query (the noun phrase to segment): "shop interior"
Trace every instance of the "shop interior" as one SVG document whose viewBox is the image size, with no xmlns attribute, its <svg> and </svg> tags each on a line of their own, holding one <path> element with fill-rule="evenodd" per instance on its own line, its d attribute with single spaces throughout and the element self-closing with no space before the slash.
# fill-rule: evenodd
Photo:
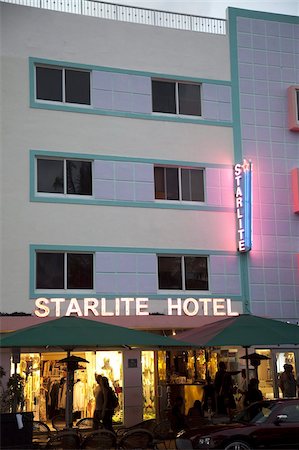
<svg viewBox="0 0 299 450">
<path fill-rule="evenodd" d="M 245 367 L 244 359 L 241 366 L 237 348 L 224 349 L 219 347 L 209 349 L 170 351 L 141 351 L 142 369 L 143 403 L 143 419 L 147 420 L 165 416 L 165 412 L 171 407 L 176 396 L 181 395 L 185 400 L 185 413 L 192 406 L 195 400 L 202 400 L 203 394 L 203 387 L 209 378 L 213 381 L 220 361 L 225 361 L 228 370 L 232 373 L 234 382 L 237 386 L 240 380 L 240 369 Z M 66 364 L 59 361 L 68 355 L 64 352 L 44 352 L 42 353 L 22 353 L 18 364 L 12 363 L 11 373 L 18 372 L 24 380 L 24 399 L 23 410 L 34 412 L 34 420 L 39 420 L 51 425 L 53 417 L 65 414 L 66 400 Z M 114 424 L 122 424 L 124 416 L 123 399 L 123 355 L 121 351 L 86 351 L 73 353 L 89 362 L 80 364 L 74 375 L 73 408 L 75 421 L 87 417 L 93 417 L 95 405 L 94 390 L 96 385 L 95 374 L 100 374 L 107 377 L 111 386 L 115 391 L 118 397 L 119 403 L 113 418 Z M 269 358 L 261 361 L 258 367 L 259 386 L 265 398 L 273 398 L 278 395 L 277 381 L 285 363 L 291 364 L 296 374 L 295 359 L 295 353 L 290 351 L 280 351 L 268 349 L 260 349 L 256 351 Z M 255 377 L 255 370 L 250 366 L 249 378 Z"/>
<path fill-rule="evenodd" d="M 66 406 L 66 364 L 59 361 L 68 355 L 64 352 L 48 353 L 21 353 L 20 362 L 17 366 L 17 372 L 21 375 L 24 380 L 24 411 L 32 411 L 34 414 L 34 420 L 40 420 L 50 425 L 53 418 L 58 415 L 64 415 Z M 96 385 L 95 374 L 100 374 L 107 377 L 111 386 L 115 391 L 118 397 L 119 405 L 115 412 L 114 421 L 121 424 L 123 420 L 123 393 L 122 352 L 114 351 L 103 351 L 97 352 L 87 351 L 85 352 L 76 352 L 75 355 L 87 360 L 88 363 L 81 362 L 74 375 L 73 405 L 74 417 L 75 421 L 85 417 L 93 417 L 95 405 L 94 392 Z"/>
</svg>

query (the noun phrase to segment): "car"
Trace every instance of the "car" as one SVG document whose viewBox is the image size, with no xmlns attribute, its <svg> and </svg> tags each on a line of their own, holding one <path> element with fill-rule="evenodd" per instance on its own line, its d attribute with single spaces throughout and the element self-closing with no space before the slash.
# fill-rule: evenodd
<svg viewBox="0 0 299 450">
<path fill-rule="evenodd" d="M 216 424 L 205 425 L 199 428 L 182 430 L 176 437 L 176 444 L 178 449 L 213 449 L 236 450 L 265 449 L 299 449 L 299 398 L 293 398 L 291 399 L 279 399 L 263 400 L 252 404 L 242 411 L 237 414 L 230 423 Z"/>
</svg>

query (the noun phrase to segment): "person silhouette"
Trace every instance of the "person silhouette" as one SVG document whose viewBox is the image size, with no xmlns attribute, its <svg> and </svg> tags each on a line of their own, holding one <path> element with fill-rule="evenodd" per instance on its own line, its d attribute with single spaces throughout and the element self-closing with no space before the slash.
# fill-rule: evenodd
<svg viewBox="0 0 299 450">
<path fill-rule="evenodd" d="M 293 368 L 291 364 L 284 364 L 284 371 L 281 375 L 279 381 L 279 386 L 282 392 L 283 396 L 284 397 L 288 398 L 289 397 L 296 397 L 296 385 L 296 381 L 295 377 L 293 373 Z"/>
</svg>

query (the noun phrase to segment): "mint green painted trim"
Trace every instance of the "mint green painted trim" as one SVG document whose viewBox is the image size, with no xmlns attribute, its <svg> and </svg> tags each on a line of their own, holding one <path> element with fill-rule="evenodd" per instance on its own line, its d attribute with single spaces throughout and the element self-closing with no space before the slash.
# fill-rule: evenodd
<svg viewBox="0 0 299 450">
<path fill-rule="evenodd" d="M 299 24 L 299 17 L 297 16 L 287 15 L 272 13 L 241 9 L 237 8 L 229 7 L 228 10 L 228 14 L 230 18 L 234 19 L 237 17 L 241 17 L 271 21 L 275 21 L 287 23 Z M 231 33 L 231 29 L 229 27 L 229 33 Z"/>
<path fill-rule="evenodd" d="M 98 253 L 101 252 L 151 254 L 158 254 L 193 255 L 204 256 L 217 255 L 236 256 L 237 252 L 214 250 L 175 249 L 151 248 L 119 247 L 85 246 L 58 245 L 38 244 L 31 244 L 29 248 L 30 266 L 30 298 L 47 297 L 58 298 L 62 297 L 67 298 L 75 297 L 80 298 L 95 296 L 98 294 L 88 292 L 87 294 L 63 291 L 59 293 L 36 293 L 35 288 L 35 275 L 36 271 L 35 262 L 35 257 L 36 251 L 86 252 Z M 175 294 L 169 290 L 169 294 L 160 294 L 154 293 L 150 294 L 146 294 L 146 297 L 153 299 L 158 299 L 172 297 L 185 297 L 212 298 L 216 296 L 212 294 L 200 294 L 199 291 L 190 291 L 190 293 Z M 114 298 L 118 296 L 115 294 L 106 294 L 102 297 L 109 298 Z M 241 296 L 226 296 L 234 300 L 241 300 Z M 126 294 L 126 297 L 136 297 L 136 292 L 131 294 Z"/>
<path fill-rule="evenodd" d="M 176 299 L 177 298 L 185 299 L 188 298 L 229 298 L 234 301 L 238 301 L 242 302 L 241 296 L 222 295 L 202 294 L 198 293 L 201 291 L 191 291 L 188 293 L 174 293 L 170 291 L 168 294 L 158 294 L 154 293 L 150 294 L 146 294 L 126 293 L 120 297 L 134 297 L 132 298 L 141 297 L 145 297 L 151 300 L 162 300 L 170 298 Z M 31 299 L 43 297 L 48 298 L 64 298 L 68 299 L 71 298 L 83 299 L 84 297 L 89 298 L 93 297 L 98 298 L 114 299 L 121 296 L 119 294 L 103 294 L 94 293 L 85 295 L 81 293 L 80 294 L 76 293 L 71 294 L 64 292 L 60 293 L 60 294 L 48 292 L 47 294 L 38 294 L 31 292 L 30 297 Z"/>
<path fill-rule="evenodd" d="M 53 60 L 41 58 L 29 57 L 29 62 L 33 68 L 35 64 L 55 65 L 57 66 L 68 67 L 86 70 L 106 71 L 109 72 L 126 74 L 158 78 L 171 79 L 181 81 L 187 81 L 199 83 L 219 84 L 224 85 L 230 86 L 232 82 L 225 80 L 209 79 L 184 76 L 152 72 L 134 70 L 109 67 L 104 66 L 90 65 L 58 60 Z"/>
<path fill-rule="evenodd" d="M 35 102 L 35 74 L 34 61 L 29 56 L 29 98 L 30 108 Z"/>
<path fill-rule="evenodd" d="M 30 158 L 29 165 L 30 169 L 29 182 L 29 189 L 30 201 L 34 201 L 35 195 L 35 190 L 36 192 L 35 185 L 36 174 L 35 167 L 35 157 L 31 150 L 30 152 Z"/>
<path fill-rule="evenodd" d="M 140 254 L 144 253 L 149 254 L 168 254 L 191 255 L 201 255 L 205 256 L 214 255 L 222 255 L 235 256 L 239 253 L 236 251 L 229 251 L 208 249 L 204 250 L 186 249 L 165 248 L 133 247 L 120 247 L 98 246 L 89 246 L 67 245 L 38 244 L 37 244 L 30 244 L 30 251 L 42 250 L 55 251 L 64 251 L 71 252 L 69 251 L 80 252 L 102 252 L 125 253 L 136 253 Z"/>
<path fill-rule="evenodd" d="M 240 115 L 239 79 L 238 64 L 237 36 L 237 28 L 236 19 L 230 16 L 230 12 L 231 8 L 229 8 L 229 32 L 230 54 L 230 59 L 232 79 L 232 106 L 233 128 L 234 155 L 235 159 L 235 163 L 241 162 L 243 157 L 242 146 Z"/>
<path fill-rule="evenodd" d="M 61 104 L 39 103 L 33 99 L 30 104 L 31 109 L 32 108 L 50 110 L 63 111 L 88 114 L 130 118 L 146 120 L 163 121 L 170 122 L 187 123 L 207 125 L 213 126 L 232 127 L 232 122 L 216 121 L 202 119 L 198 119 L 183 117 L 163 115 L 153 114 L 145 114 L 116 111 L 105 110 L 93 108 L 84 108 L 72 106 Z M 33 95 L 30 95 L 31 100 Z"/>
<path fill-rule="evenodd" d="M 250 298 L 249 279 L 248 258 L 248 253 L 240 253 L 239 257 L 240 267 L 241 288 L 241 292 L 243 301 L 243 312 L 246 313 L 251 313 L 250 306 Z"/>
<path fill-rule="evenodd" d="M 29 291 L 30 297 L 31 299 L 31 295 L 35 293 L 35 281 L 36 267 L 35 248 L 31 245 L 30 244 L 29 253 Z"/>
<path fill-rule="evenodd" d="M 185 123 L 200 124 L 212 126 L 232 127 L 231 121 L 220 121 L 206 120 L 202 118 L 173 116 L 162 114 L 145 114 L 117 111 L 106 110 L 93 108 L 92 106 L 88 107 L 73 106 L 68 104 L 58 104 L 38 102 L 35 98 L 35 89 L 34 70 L 35 64 L 39 64 L 54 65 L 64 67 L 72 67 L 87 70 L 94 70 L 105 71 L 128 74 L 143 76 L 195 82 L 199 83 L 203 83 L 227 85 L 231 85 L 231 81 L 202 79 L 189 77 L 147 72 L 136 71 L 132 70 L 110 68 L 99 66 L 72 63 L 63 61 L 51 60 L 39 58 L 29 57 L 29 75 L 30 97 L 30 108 L 81 113 L 88 114 L 131 118 L 145 120 L 164 121 L 168 122 Z"/>
<path fill-rule="evenodd" d="M 230 212 L 234 212 L 234 208 L 203 205 L 197 205 L 173 204 L 165 202 L 166 203 L 146 202 L 123 201 L 109 200 L 87 199 L 82 198 L 56 197 L 41 197 L 35 196 L 31 197 L 30 201 L 34 202 L 47 203 L 53 203 L 76 204 L 93 205 L 108 206 L 131 207 L 145 208 L 164 209 L 188 210 L 205 211 Z"/>
<path fill-rule="evenodd" d="M 102 160 L 116 162 L 125 162 L 142 163 L 170 165 L 190 167 L 207 168 L 227 168 L 232 169 L 232 166 L 229 164 L 211 163 L 203 162 L 194 162 L 183 160 L 170 160 L 153 158 L 133 157 L 126 156 L 108 155 L 103 155 L 87 153 L 61 152 L 57 151 L 37 150 L 30 150 L 30 158 L 33 158 L 37 156 L 44 156 L 66 158 L 97 160 Z"/>
</svg>

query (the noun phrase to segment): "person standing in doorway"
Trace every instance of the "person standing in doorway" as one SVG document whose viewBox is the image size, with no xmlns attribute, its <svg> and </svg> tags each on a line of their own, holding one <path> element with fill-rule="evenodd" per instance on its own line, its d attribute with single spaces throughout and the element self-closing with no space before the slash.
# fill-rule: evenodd
<svg viewBox="0 0 299 450">
<path fill-rule="evenodd" d="M 102 379 L 102 383 L 101 388 L 102 386 L 104 400 L 103 409 L 102 419 L 104 428 L 113 431 L 112 420 L 112 418 L 114 414 L 114 408 L 113 399 L 115 395 L 114 391 L 112 389 L 109 385 L 109 383 L 108 378 L 103 376 Z"/>
<path fill-rule="evenodd" d="M 97 385 L 94 391 L 95 401 L 94 422 L 94 429 L 99 429 L 101 421 L 103 420 L 103 416 L 105 408 L 105 402 L 107 402 L 107 396 L 105 396 L 103 386 L 102 380 L 102 376 L 100 375 L 96 375 L 96 379 Z"/>
<path fill-rule="evenodd" d="M 289 397 L 296 397 L 297 392 L 295 391 L 297 390 L 296 381 L 295 377 L 293 373 L 293 368 L 291 364 L 284 364 L 284 371 L 281 375 L 279 381 L 279 386 L 282 392 L 283 396 L 284 397 L 288 398 Z"/>
</svg>

